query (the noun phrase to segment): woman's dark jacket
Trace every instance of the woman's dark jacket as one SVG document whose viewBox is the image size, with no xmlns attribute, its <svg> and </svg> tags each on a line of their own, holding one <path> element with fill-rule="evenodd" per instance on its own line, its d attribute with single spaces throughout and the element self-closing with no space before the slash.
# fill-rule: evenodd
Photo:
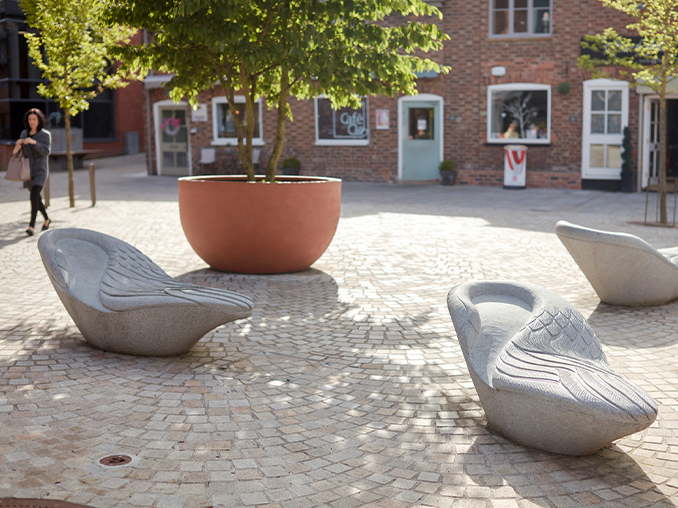
<svg viewBox="0 0 678 508">
<path fill-rule="evenodd" d="M 30 137 L 36 141 L 36 145 L 30 144 L 24 144 L 22 148 L 24 156 L 29 158 L 30 163 L 31 177 L 32 178 L 31 185 L 36 185 L 44 187 L 46 181 L 49 173 L 48 160 L 51 148 L 51 133 L 43 129 Z M 19 139 L 26 139 L 28 136 L 28 130 L 23 130 Z"/>
</svg>

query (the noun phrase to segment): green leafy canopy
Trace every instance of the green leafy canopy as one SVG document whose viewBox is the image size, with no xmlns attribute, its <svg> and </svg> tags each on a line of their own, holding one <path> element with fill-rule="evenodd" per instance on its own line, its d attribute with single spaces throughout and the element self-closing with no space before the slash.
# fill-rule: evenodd
<svg viewBox="0 0 678 508">
<path fill-rule="evenodd" d="M 28 23 L 36 32 L 25 34 L 28 44 L 29 54 L 47 82 L 37 86 L 41 96 L 53 98 L 73 116 L 89 107 L 88 101 L 106 88 L 115 88 L 126 85 L 124 79 L 129 75 L 112 71 L 110 51 L 112 47 L 128 42 L 135 29 L 120 25 L 107 25 L 103 23 L 104 3 L 97 0 L 21 0 L 21 6 L 26 15 Z"/>
<path fill-rule="evenodd" d="M 609 76 L 611 68 L 615 68 L 620 76 L 631 80 L 632 85 L 642 84 L 650 87 L 656 93 L 660 94 L 667 78 L 678 76 L 678 0 L 648 0 L 641 3 L 635 0 L 601 0 L 602 4 L 629 15 L 634 21 L 626 26 L 627 32 L 636 34 L 642 38 L 641 43 L 635 43 L 630 37 L 621 35 L 613 28 L 606 28 L 602 34 L 588 35 L 582 43 L 583 48 L 592 51 L 594 55 L 587 54 L 580 57 L 578 63 L 581 68 L 592 71 L 594 77 Z"/>
<path fill-rule="evenodd" d="M 658 164 L 660 223 L 667 224 L 666 194 L 667 110 L 666 99 L 668 82 L 678 77 L 678 0 L 600 0 L 602 4 L 628 15 L 633 21 L 626 26 L 626 31 L 640 35 L 640 42 L 636 43 L 629 37 L 620 35 L 612 28 L 606 28 L 602 34 L 587 36 L 581 47 L 594 53 L 582 55 L 578 61 L 580 67 L 591 72 L 594 77 L 607 76 L 614 72 L 629 80 L 631 85 L 644 85 L 650 87 L 659 97 L 660 108 L 659 129 L 660 148 Z"/>
<path fill-rule="evenodd" d="M 254 126 L 254 102 L 264 97 L 268 106 L 279 108 L 275 144 L 267 169 L 267 180 L 273 178 L 284 140 L 285 118 L 291 116 L 288 100 L 291 95 L 303 100 L 325 93 L 335 106 L 359 106 L 361 95 L 416 94 L 416 71 L 432 70 L 445 72 L 449 70 L 420 55 L 427 52 L 440 50 L 446 36 L 433 24 L 418 21 L 420 17 L 441 16 L 438 10 L 418 0 L 131 0 L 126 2 L 110 2 L 108 11 L 113 21 L 147 29 L 154 33 L 154 41 L 146 47 L 129 47 L 120 49 L 117 55 L 131 68 L 147 71 L 153 69 L 173 73 L 167 87 L 175 102 L 185 97 L 195 106 L 200 91 L 220 84 L 233 111 L 235 93 L 246 96 L 244 122 L 235 115 L 240 157 L 249 178 L 254 179 L 251 142 Z"/>
</svg>

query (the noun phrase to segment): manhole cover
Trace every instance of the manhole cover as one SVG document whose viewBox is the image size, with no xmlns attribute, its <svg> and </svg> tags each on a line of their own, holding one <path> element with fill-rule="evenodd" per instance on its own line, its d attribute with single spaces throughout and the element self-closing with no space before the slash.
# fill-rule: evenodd
<svg viewBox="0 0 678 508">
<path fill-rule="evenodd" d="M 111 455 L 113 456 L 108 456 L 101 459 L 100 462 L 102 465 L 109 466 L 117 466 L 127 464 L 131 462 L 132 458 L 126 455 Z"/>
<path fill-rule="evenodd" d="M 18 499 L 12 498 L 10 499 L 0 499 L 0 508 L 89 508 L 83 505 L 75 504 L 59 500 L 29 499 Z"/>
</svg>

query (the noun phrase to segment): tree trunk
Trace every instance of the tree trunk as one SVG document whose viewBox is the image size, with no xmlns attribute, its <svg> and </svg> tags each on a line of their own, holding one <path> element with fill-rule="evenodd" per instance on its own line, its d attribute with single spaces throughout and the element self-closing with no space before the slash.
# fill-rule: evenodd
<svg viewBox="0 0 678 508">
<path fill-rule="evenodd" d="M 281 67 L 281 89 L 278 104 L 276 134 L 273 150 L 267 164 L 266 173 L 266 181 L 273 182 L 275 178 L 277 169 L 277 165 L 281 155 L 284 143 L 285 131 L 287 119 L 286 114 L 290 88 L 288 70 L 286 64 Z"/>
<path fill-rule="evenodd" d="M 67 157 L 68 179 L 69 205 L 71 208 L 75 206 L 74 197 L 74 186 L 73 163 L 72 153 L 71 130 L 71 122 L 70 113 L 67 108 L 65 111 L 65 123 L 66 145 Z"/>
<path fill-rule="evenodd" d="M 244 118 L 243 122 L 237 114 L 235 99 L 235 92 L 232 86 L 228 88 L 222 83 L 222 88 L 224 89 L 230 112 L 235 124 L 238 138 L 238 152 L 240 161 L 247 176 L 248 181 L 255 181 L 255 173 L 252 158 L 252 140 L 255 120 L 249 92 L 245 84 L 242 91 L 246 98 L 246 105 Z M 246 131 L 243 127 L 243 123 L 246 123 Z M 252 125 L 250 130 L 250 123 Z"/>
</svg>

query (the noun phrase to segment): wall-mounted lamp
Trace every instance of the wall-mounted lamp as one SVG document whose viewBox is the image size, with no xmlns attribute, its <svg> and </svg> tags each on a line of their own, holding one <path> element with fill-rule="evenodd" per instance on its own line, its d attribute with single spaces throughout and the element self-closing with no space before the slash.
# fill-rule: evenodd
<svg viewBox="0 0 678 508">
<path fill-rule="evenodd" d="M 496 77 L 500 77 L 506 75 L 506 68 L 502 66 L 496 66 L 491 68 L 491 75 Z"/>
</svg>

